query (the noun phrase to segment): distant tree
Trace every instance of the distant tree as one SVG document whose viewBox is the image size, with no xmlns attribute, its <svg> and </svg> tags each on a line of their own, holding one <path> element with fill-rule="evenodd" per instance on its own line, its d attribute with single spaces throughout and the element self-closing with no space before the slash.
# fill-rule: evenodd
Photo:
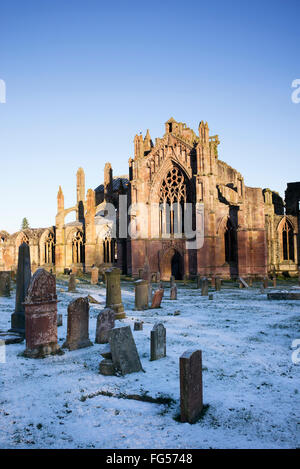
<svg viewBox="0 0 300 469">
<path fill-rule="evenodd" d="M 21 228 L 22 230 L 30 228 L 29 227 L 29 223 L 26 217 L 24 217 L 22 221 Z"/>
</svg>

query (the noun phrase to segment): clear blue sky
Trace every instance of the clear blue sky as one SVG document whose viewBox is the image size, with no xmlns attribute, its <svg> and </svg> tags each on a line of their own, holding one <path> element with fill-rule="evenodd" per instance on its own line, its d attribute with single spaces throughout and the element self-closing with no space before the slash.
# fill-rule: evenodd
<svg viewBox="0 0 300 469">
<path fill-rule="evenodd" d="M 152 139 L 163 135 L 165 121 L 171 116 L 197 130 L 200 119 L 207 120 L 212 134 L 220 134 L 220 158 L 241 172 L 248 186 L 269 187 L 283 195 L 287 181 L 300 181 L 299 167 L 300 145 L 299 136 L 300 106 L 291 102 L 291 82 L 300 76 L 299 46 L 300 42 L 300 0 L 179 1 L 150 1 L 52 0 L 9 0 L 0 4 L 0 78 L 6 81 L 8 102 L 0 105 L 0 153 L 1 157 L 0 210 L 0 228 L 12 232 L 18 230 L 25 215 L 32 227 L 49 226 L 55 223 L 57 189 L 62 184 L 67 207 L 75 204 L 75 172 L 80 165 L 86 171 L 86 186 L 94 188 L 102 182 L 104 162 L 111 161 L 115 175 L 128 173 L 128 158 L 133 155 L 133 136 L 149 128 Z"/>
</svg>

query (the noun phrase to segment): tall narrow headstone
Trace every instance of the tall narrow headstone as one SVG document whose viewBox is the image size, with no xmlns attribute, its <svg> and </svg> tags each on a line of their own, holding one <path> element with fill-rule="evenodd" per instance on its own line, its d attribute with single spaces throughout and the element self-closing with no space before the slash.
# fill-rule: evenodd
<svg viewBox="0 0 300 469">
<path fill-rule="evenodd" d="M 94 285 L 98 284 L 99 273 L 99 269 L 97 267 L 93 267 L 91 270 L 91 284 Z"/>
<path fill-rule="evenodd" d="M 54 354 L 61 351 L 57 343 L 57 306 L 56 283 L 55 277 L 44 269 L 41 268 L 36 271 L 32 277 L 25 301 L 25 314 L 26 324 L 25 328 L 26 348 L 24 355 L 30 358 L 42 358 L 50 354 Z"/>
<path fill-rule="evenodd" d="M 4 297 L 8 297 L 10 296 L 11 280 L 11 275 L 10 271 L 0 271 L 0 296 Z"/>
<path fill-rule="evenodd" d="M 267 289 L 269 285 L 269 281 L 268 277 L 264 277 L 263 282 L 263 288 L 266 289 Z"/>
<path fill-rule="evenodd" d="M 202 287 L 202 280 L 200 275 L 198 274 L 197 273 L 196 282 L 196 288 L 199 289 Z"/>
<path fill-rule="evenodd" d="M 170 288 L 170 300 L 177 300 L 177 287 L 178 286 L 174 285 Z"/>
<path fill-rule="evenodd" d="M 121 293 L 120 276 L 121 272 L 119 268 L 113 267 L 106 271 L 106 307 L 115 310 L 115 319 L 125 318 L 126 316 L 124 312 L 124 307 L 122 303 Z"/>
<path fill-rule="evenodd" d="M 181 422 L 195 423 L 200 416 L 203 408 L 203 395 L 202 372 L 202 354 L 201 350 L 187 350 L 180 358 L 180 394 L 181 416 Z"/>
<path fill-rule="evenodd" d="M 16 283 L 16 296 L 15 311 L 11 317 L 11 331 L 20 333 L 25 335 L 25 308 L 24 303 L 27 293 L 31 278 L 30 255 L 30 248 L 26 243 L 22 243 L 19 248 L 18 259 L 18 265 Z"/>
<path fill-rule="evenodd" d="M 202 280 L 201 293 L 202 296 L 207 296 L 208 294 L 208 280 L 207 278 L 203 278 Z"/>
<path fill-rule="evenodd" d="M 109 338 L 109 341 L 114 369 L 121 374 L 124 375 L 129 373 L 138 372 L 142 370 L 142 368 L 139 356 L 130 326 L 116 328 L 111 330 Z"/>
<path fill-rule="evenodd" d="M 211 282 L 211 287 L 215 288 L 213 287 L 215 287 L 216 278 L 213 276 L 212 275 Z"/>
<path fill-rule="evenodd" d="M 109 341 L 109 336 L 110 332 L 115 326 L 115 315 L 114 310 L 107 308 L 105 308 L 105 309 L 101 311 L 97 317 L 96 334 L 95 343 L 102 344 L 108 343 Z"/>
<path fill-rule="evenodd" d="M 149 285 L 147 281 L 145 280 L 140 279 L 135 282 L 135 309 L 138 310 L 144 310 L 148 309 L 149 293 Z"/>
<path fill-rule="evenodd" d="M 215 280 L 215 289 L 216 291 L 220 291 L 221 289 L 221 279 L 220 277 L 216 277 Z"/>
<path fill-rule="evenodd" d="M 162 358 L 166 356 L 166 330 L 162 323 L 156 323 L 153 328 L 151 332 L 150 341 L 150 360 L 153 361 Z"/>
<path fill-rule="evenodd" d="M 170 288 L 174 286 L 175 286 L 175 276 L 172 275 L 170 278 Z"/>
<path fill-rule="evenodd" d="M 73 273 L 71 273 L 69 278 L 68 289 L 69 292 L 76 292 L 76 275 Z"/>
<path fill-rule="evenodd" d="M 70 350 L 74 350 L 87 347 L 93 345 L 89 338 L 89 302 L 87 297 L 85 298 L 81 297 L 72 301 L 68 306 L 67 331 L 67 338 L 64 344 L 63 343 L 63 348 L 67 348 Z"/>
</svg>

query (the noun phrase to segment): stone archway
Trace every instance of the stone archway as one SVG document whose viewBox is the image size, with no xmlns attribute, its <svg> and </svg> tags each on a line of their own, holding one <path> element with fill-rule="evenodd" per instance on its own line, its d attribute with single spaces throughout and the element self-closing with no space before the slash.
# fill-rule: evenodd
<svg viewBox="0 0 300 469">
<path fill-rule="evenodd" d="M 178 251 L 171 247 L 164 255 L 161 262 L 161 279 L 165 281 L 169 281 L 172 274 L 176 280 L 182 280 L 184 272 L 183 263 L 183 257 Z"/>
</svg>

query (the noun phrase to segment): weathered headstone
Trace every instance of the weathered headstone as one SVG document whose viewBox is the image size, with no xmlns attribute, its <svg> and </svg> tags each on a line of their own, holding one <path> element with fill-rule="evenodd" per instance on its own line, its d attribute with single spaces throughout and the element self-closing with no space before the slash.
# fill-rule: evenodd
<svg viewBox="0 0 300 469">
<path fill-rule="evenodd" d="M 202 280 L 200 275 L 198 274 L 197 273 L 196 282 L 196 288 L 199 289 L 202 287 Z"/>
<path fill-rule="evenodd" d="M 266 289 L 267 289 L 269 285 L 269 281 L 268 277 L 264 277 L 263 282 L 263 288 Z"/>
<path fill-rule="evenodd" d="M 172 275 L 170 278 L 170 288 L 174 286 L 175 286 L 175 276 Z"/>
<path fill-rule="evenodd" d="M 68 289 L 69 292 L 76 292 L 76 275 L 73 273 L 71 273 L 69 278 Z"/>
<path fill-rule="evenodd" d="M 99 269 L 97 267 L 93 267 L 91 270 L 91 284 L 96 285 L 98 283 L 99 275 Z"/>
<path fill-rule="evenodd" d="M 152 300 L 151 309 L 153 309 L 160 308 L 162 299 L 163 297 L 164 291 L 163 289 L 159 289 L 155 291 Z"/>
<path fill-rule="evenodd" d="M 114 310 L 109 308 L 106 308 L 100 312 L 97 317 L 96 334 L 95 343 L 102 344 L 108 343 L 109 341 L 109 336 L 110 332 L 115 326 L 115 314 Z"/>
<path fill-rule="evenodd" d="M 151 361 L 156 360 L 162 358 L 166 356 L 166 330 L 162 323 L 156 323 L 153 328 L 151 332 L 150 343 L 150 359 Z"/>
<path fill-rule="evenodd" d="M 70 350 L 74 350 L 87 347 L 93 345 L 89 338 L 89 305 L 88 298 L 81 297 L 72 301 L 68 306 L 67 333 L 67 338 L 64 344 L 63 343 L 63 348 L 67 348 Z"/>
<path fill-rule="evenodd" d="M 177 300 L 177 289 L 176 285 L 173 285 L 170 289 L 170 300 Z"/>
<path fill-rule="evenodd" d="M 10 296 L 11 280 L 11 276 L 10 271 L 0 271 L 0 296 L 4 297 L 8 297 Z"/>
<path fill-rule="evenodd" d="M 115 310 L 115 319 L 125 318 L 126 316 L 124 312 L 124 307 L 122 303 L 121 293 L 120 276 L 121 272 L 119 268 L 113 267 L 106 271 L 106 307 Z"/>
<path fill-rule="evenodd" d="M 25 301 L 25 317 L 26 323 L 25 328 L 26 348 L 24 355 L 30 358 L 42 358 L 50 354 L 60 353 L 60 349 L 57 343 L 57 306 L 56 283 L 55 277 L 44 269 L 38 269 L 32 277 Z"/>
<path fill-rule="evenodd" d="M 183 279 L 184 286 L 185 285 L 187 285 L 189 278 L 188 274 L 184 274 Z"/>
<path fill-rule="evenodd" d="M 247 282 L 250 288 L 251 287 L 253 286 L 253 279 L 254 278 L 250 277 L 248 278 L 248 282 Z"/>
<path fill-rule="evenodd" d="M 112 359 L 106 359 L 108 358 L 101 360 L 99 367 L 99 373 L 106 376 L 111 376 L 115 375 L 115 370 Z"/>
<path fill-rule="evenodd" d="M 209 300 L 213 300 L 213 294 L 209 294 L 208 297 L 209 295 Z"/>
<path fill-rule="evenodd" d="M 296 292 L 288 291 L 281 291 L 279 292 L 275 292 L 269 293 L 267 294 L 267 298 L 271 300 L 300 300 L 300 293 L 295 291 Z"/>
<path fill-rule="evenodd" d="M 125 375 L 129 373 L 138 372 L 142 370 L 142 366 L 140 360 L 136 346 L 130 326 L 112 329 L 109 338 L 110 347 L 112 356 L 112 360 L 115 370 L 121 374 Z"/>
<path fill-rule="evenodd" d="M 143 330 L 143 321 L 135 321 L 134 324 L 134 331 L 139 331 Z"/>
<path fill-rule="evenodd" d="M 208 280 L 207 278 L 203 278 L 202 281 L 201 292 L 201 296 L 207 296 L 208 294 Z"/>
<path fill-rule="evenodd" d="M 221 289 L 221 279 L 220 277 L 216 277 L 215 280 L 215 289 L 216 291 L 220 291 Z"/>
<path fill-rule="evenodd" d="M 203 395 L 202 372 L 202 354 L 201 350 L 187 350 L 180 358 L 180 393 L 181 415 L 181 422 L 195 423 L 200 416 L 203 408 Z"/>
<path fill-rule="evenodd" d="M 273 278 L 273 287 L 276 288 L 277 286 L 277 279 L 275 275 Z"/>
<path fill-rule="evenodd" d="M 22 243 L 19 248 L 18 259 L 18 265 L 16 283 L 16 295 L 15 312 L 11 316 L 11 331 L 23 334 L 25 334 L 25 308 L 24 303 L 27 293 L 31 278 L 30 255 L 30 251 L 29 247 L 26 243 Z"/>
<path fill-rule="evenodd" d="M 144 310 L 148 309 L 149 293 L 149 285 L 147 281 L 142 279 L 140 279 L 135 282 L 135 310 Z"/>
<path fill-rule="evenodd" d="M 214 288 L 215 288 L 215 280 L 216 280 L 214 276 L 212 276 L 211 281 L 211 287 Z"/>
</svg>

